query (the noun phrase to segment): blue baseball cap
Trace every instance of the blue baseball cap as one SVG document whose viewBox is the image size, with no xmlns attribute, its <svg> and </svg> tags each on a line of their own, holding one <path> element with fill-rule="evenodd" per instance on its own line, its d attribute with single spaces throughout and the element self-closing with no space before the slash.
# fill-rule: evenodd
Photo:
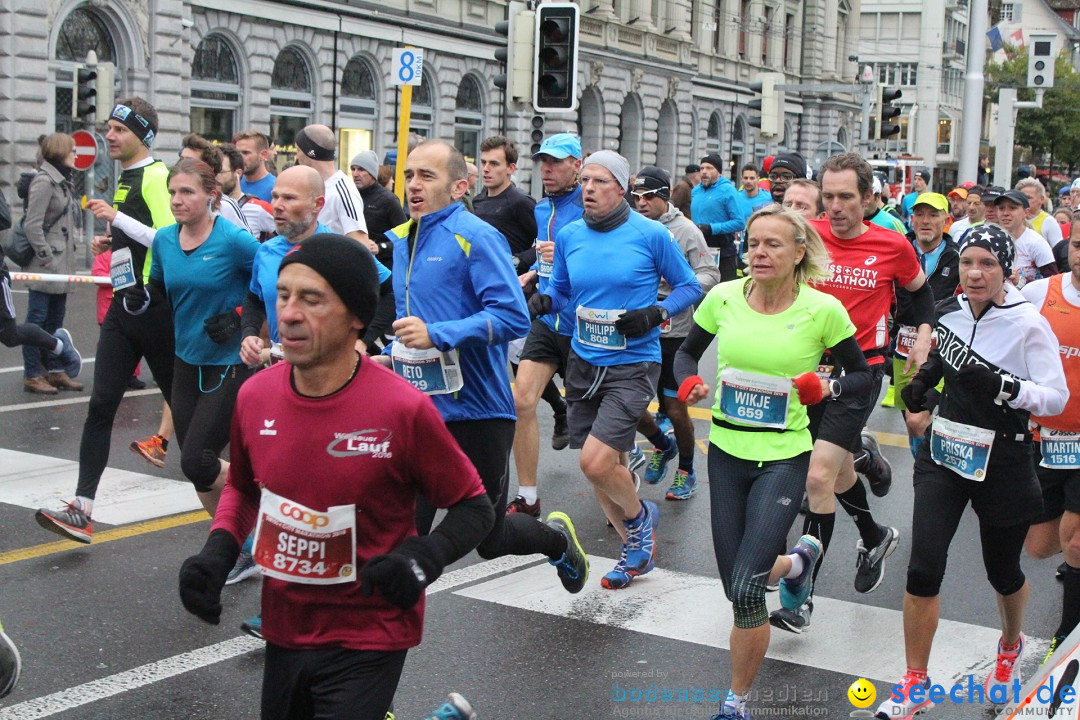
<svg viewBox="0 0 1080 720">
<path fill-rule="evenodd" d="M 546 138 L 537 152 L 532 155 L 534 159 L 541 155 L 548 155 L 556 159 L 563 159 L 571 156 L 580 159 L 582 155 L 581 143 L 577 136 L 567 133 L 558 133 Z"/>
</svg>

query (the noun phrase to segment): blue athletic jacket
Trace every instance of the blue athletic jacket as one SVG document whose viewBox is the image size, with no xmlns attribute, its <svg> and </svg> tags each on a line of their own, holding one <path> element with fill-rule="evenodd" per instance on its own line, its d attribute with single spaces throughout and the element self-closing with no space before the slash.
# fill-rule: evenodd
<svg viewBox="0 0 1080 720">
<path fill-rule="evenodd" d="M 583 214 L 582 188 L 577 185 L 573 190 L 563 195 L 546 196 L 537 203 L 534 209 L 534 215 L 537 227 L 539 241 L 554 241 L 561 229 L 570 223 L 581 219 Z M 540 320 L 552 330 L 564 336 L 572 336 L 575 322 L 574 308 L 566 308 L 562 313 L 542 316 Z M 550 267 L 541 268 L 541 259 L 538 254 L 536 263 L 531 268 L 538 271 L 538 292 L 546 293 L 550 278 Z"/>
<path fill-rule="evenodd" d="M 394 267 L 393 281 L 397 318 L 415 316 L 424 321 L 433 344 L 441 351 L 458 349 L 464 384 L 458 393 L 431 396 L 446 422 L 497 418 L 516 419 L 507 369 L 507 341 L 525 336 L 531 323 L 505 237 L 489 224 L 470 213 L 458 202 L 415 221 L 411 220 L 385 233 L 394 243 Z"/>
</svg>

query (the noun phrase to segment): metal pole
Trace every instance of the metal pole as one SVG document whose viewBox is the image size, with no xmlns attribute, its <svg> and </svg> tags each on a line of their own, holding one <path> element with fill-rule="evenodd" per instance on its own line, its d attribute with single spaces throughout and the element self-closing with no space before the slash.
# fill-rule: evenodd
<svg viewBox="0 0 1080 720">
<path fill-rule="evenodd" d="M 93 262 L 91 250 L 91 245 L 94 235 L 95 216 L 90 212 L 84 210 L 83 214 L 84 220 L 84 229 L 85 257 L 87 268 L 91 268 Z M 88 168 L 85 174 L 84 196 L 86 200 L 92 199 L 95 182 L 95 172 L 96 158 L 94 163 Z M 85 209 L 85 202 L 83 206 Z"/>
<path fill-rule="evenodd" d="M 862 113 L 860 133 L 860 138 L 861 144 L 866 154 L 869 154 L 870 148 L 870 115 L 872 111 L 872 106 L 874 93 L 872 91 L 873 85 L 863 85 L 861 94 L 862 96 Z"/>
<path fill-rule="evenodd" d="M 1014 107 L 1017 93 L 1016 88 L 1004 88 L 999 89 L 996 149 L 993 184 L 1007 188 L 1011 186 L 1014 130 L 1016 111 Z"/>
<path fill-rule="evenodd" d="M 964 117 L 961 129 L 958 172 L 960 181 L 977 181 L 982 119 L 984 80 L 983 70 L 986 54 L 986 38 L 988 11 L 988 0 L 971 0 L 968 14 L 969 28 L 966 75 L 964 93 Z M 999 143 L 996 152 L 1001 153 L 1002 147 Z M 1011 142 L 1008 151 L 1011 157 Z"/>
</svg>

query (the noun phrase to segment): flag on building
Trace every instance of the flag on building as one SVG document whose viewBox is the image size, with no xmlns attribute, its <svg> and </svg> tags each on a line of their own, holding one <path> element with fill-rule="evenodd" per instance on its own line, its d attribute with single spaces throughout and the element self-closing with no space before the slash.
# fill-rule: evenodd
<svg viewBox="0 0 1080 720">
<path fill-rule="evenodd" d="M 1024 47 L 1024 39 L 1023 32 L 1022 28 L 1017 28 L 1010 36 L 1011 45 L 1012 44 L 1018 48 Z"/>
<path fill-rule="evenodd" d="M 998 26 L 995 26 L 986 33 L 987 37 L 993 52 L 997 52 L 1003 49 L 1004 45 L 1000 30 Z"/>
</svg>

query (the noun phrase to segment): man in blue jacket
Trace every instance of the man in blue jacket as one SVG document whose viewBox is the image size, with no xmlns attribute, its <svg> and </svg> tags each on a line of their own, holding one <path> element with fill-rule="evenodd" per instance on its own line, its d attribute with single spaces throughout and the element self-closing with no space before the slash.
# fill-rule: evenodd
<svg viewBox="0 0 1080 720">
<path fill-rule="evenodd" d="M 737 233 L 741 232 L 749 215 L 749 209 L 732 182 L 721 174 L 723 170 L 723 160 L 716 153 L 705 156 L 700 162 L 701 174 L 701 183 L 692 189 L 691 196 L 692 217 L 706 239 L 706 243 L 717 255 L 722 282 L 737 278 Z"/>
<path fill-rule="evenodd" d="M 579 463 L 604 512 L 624 540 L 616 567 L 602 578 L 602 587 L 618 590 L 654 567 L 655 537 L 660 512 L 653 502 L 639 500 L 625 454 L 634 447 L 637 424 L 653 397 L 660 372 L 660 323 L 690 307 L 701 295 L 700 286 L 682 251 L 666 227 L 630 209 L 624 198 L 629 182 L 629 161 L 613 151 L 602 150 L 591 155 L 582 165 L 581 182 L 584 210 L 583 218 L 564 227 L 556 236 L 551 279 L 546 293 L 538 293 L 530 299 L 529 310 L 537 316 L 574 308 L 574 331 L 565 379 L 571 447 L 581 449 Z M 660 303 L 656 302 L 661 276 L 673 289 Z"/>
<path fill-rule="evenodd" d="M 394 292 L 398 318 L 394 323 L 395 341 L 383 352 L 391 357 L 393 370 L 430 395 L 452 434 L 476 468 L 496 511 L 495 526 L 476 551 L 485 559 L 508 555 L 546 554 L 568 592 L 580 592 L 588 576 L 588 563 L 569 517 L 560 511 L 549 514 L 546 524 L 523 512 L 506 515 L 509 474 L 508 469 L 516 418 L 507 369 L 507 342 L 528 333 L 529 318 L 505 238 L 495 228 L 466 211 L 461 201 L 468 187 L 466 162 L 461 152 L 442 140 L 425 141 L 408 155 L 405 172 L 406 210 L 412 219 L 386 234 L 394 243 Z M 417 499 L 417 531 L 424 536 L 430 531 L 435 511 L 421 495 Z"/>
</svg>

